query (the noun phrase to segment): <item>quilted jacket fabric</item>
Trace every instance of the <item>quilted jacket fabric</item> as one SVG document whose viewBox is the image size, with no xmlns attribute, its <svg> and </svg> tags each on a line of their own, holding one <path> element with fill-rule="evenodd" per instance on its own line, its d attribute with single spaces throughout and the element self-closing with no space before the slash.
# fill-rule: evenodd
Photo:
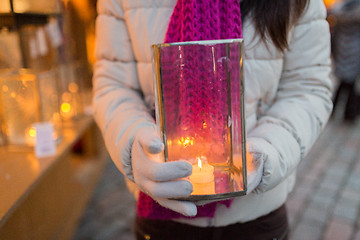
<svg viewBox="0 0 360 240">
<path fill-rule="evenodd" d="M 213 218 L 181 219 L 175 220 L 198 226 L 222 226 L 237 222 L 245 222 L 266 214 L 279 207 L 286 201 L 288 193 L 292 190 L 295 180 L 295 170 L 300 161 L 309 151 L 324 127 L 332 110 L 331 93 L 332 84 L 329 78 L 330 66 L 330 37 L 328 24 L 325 19 L 326 13 L 322 0 L 311 0 L 305 12 L 296 24 L 288 31 L 289 49 L 282 53 L 270 42 L 263 42 L 256 33 L 251 18 L 246 19 L 243 23 L 245 96 L 247 137 L 264 152 L 264 171 L 260 185 L 252 194 L 234 199 L 230 208 L 219 205 Z M 99 0 L 98 5 L 96 61 L 94 72 L 94 96 L 93 103 L 95 119 L 103 134 L 107 148 L 115 164 L 131 180 L 131 166 L 130 151 L 135 132 L 143 126 L 155 126 L 151 113 L 154 105 L 152 60 L 150 48 L 152 44 L 163 42 L 170 18 L 177 0 Z M 129 182 L 130 189 L 137 199 L 138 192 L 135 186 Z"/>
</svg>

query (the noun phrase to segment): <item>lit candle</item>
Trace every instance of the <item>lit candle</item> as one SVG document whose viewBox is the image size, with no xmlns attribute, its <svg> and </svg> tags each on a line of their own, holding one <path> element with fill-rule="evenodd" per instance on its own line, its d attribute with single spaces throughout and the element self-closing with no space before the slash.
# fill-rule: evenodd
<svg viewBox="0 0 360 240">
<path fill-rule="evenodd" d="M 36 129 L 35 128 L 31 126 L 31 127 L 26 128 L 25 133 L 25 140 L 26 144 L 30 146 L 34 146 L 35 144 L 36 133 Z"/>
<path fill-rule="evenodd" d="M 192 170 L 192 175 L 190 176 L 190 180 L 193 185 L 193 191 L 192 195 L 200 195 L 215 194 L 214 172 L 214 167 L 209 164 L 205 161 L 202 161 L 199 157 L 198 159 L 198 164 L 194 164 Z"/>
<path fill-rule="evenodd" d="M 61 105 L 60 109 L 60 113 L 63 118 L 67 120 L 72 118 L 70 117 L 73 117 L 73 110 L 71 104 L 67 102 L 63 102 Z"/>
</svg>

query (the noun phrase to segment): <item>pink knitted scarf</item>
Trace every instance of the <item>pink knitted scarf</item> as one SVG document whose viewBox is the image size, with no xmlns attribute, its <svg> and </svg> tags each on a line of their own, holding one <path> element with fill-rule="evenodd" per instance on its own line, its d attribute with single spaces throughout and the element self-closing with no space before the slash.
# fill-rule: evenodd
<svg viewBox="0 0 360 240">
<path fill-rule="evenodd" d="M 233 39 L 242 38 L 240 6 L 239 0 L 178 0 L 169 23 L 165 39 L 165 43 L 176 42 L 224 39 Z M 141 217 L 153 219 L 166 220 L 183 217 L 183 215 L 163 207 L 143 192 L 140 192 L 139 199 L 137 205 L 137 214 Z M 198 214 L 194 217 L 213 217 L 215 213 L 217 204 L 220 203 L 228 207 L 231 205 L 232 200 L 224 200 L 226 201 L 215 202 L 202 206 L 198 206 Z"/>
</svg>

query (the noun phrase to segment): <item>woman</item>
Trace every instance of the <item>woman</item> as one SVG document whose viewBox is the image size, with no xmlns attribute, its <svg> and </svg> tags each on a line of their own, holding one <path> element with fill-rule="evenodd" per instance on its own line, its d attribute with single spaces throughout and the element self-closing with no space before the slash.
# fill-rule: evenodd
<svg viewBox="0 0 360 240">
<path fill-rule="evenodd" d="M 209 215 L 196 215 L 200 210 L 193 202 L 168 200 L 173 197 L 183 197 L 189 195 L 192 190 L 191 182 L 180 179 L 191 175 L 191 165 L 183 161 L 164 163 L 157 163 L 157 154 L 163 150 L 163 146 L 156 132 L 153 118 L 151 114 L 154 101 L 150 45 L 164 41 L 175 6 L 182 4 L 207 1 L 162 1 L 100 0 L 98 4 L 97 35 L 98 39 L 96 52 L 97 60 L 94 77 L 94 112 L 95 118 L 102 132 L 111 157 L 118 168 L 129 180 L 130 189 L 138 201 L 138 215 L 136 226 L 138 239 L 286 239 L 288 232 L 287 218 L 284 204 L 295 183 L 295 170 L 300 160 L 305 157 L 326 123 L 332 109 L 330 71 L 330 41 L 328 25 L 325 20 L 326 10 L 321 0 L 279 0 L 275 1 L 259 0 L 241 0 L 244 47 L 244 77 L 245 81 L 247 142 L 258 167 L 254 179 L 260 179 L 253 182 L 248 195 L 236 198 L 231 202 L 211 204 L 213 212 Z M 141 193 L 139 199 L 139 189 L 155 200 L 148 206 Z M 181 214 L 177 215 L 168 214 L 168 209 Z M 145 212 L 150 208 L 154 210 L 152 215 Z"/>
</svg>

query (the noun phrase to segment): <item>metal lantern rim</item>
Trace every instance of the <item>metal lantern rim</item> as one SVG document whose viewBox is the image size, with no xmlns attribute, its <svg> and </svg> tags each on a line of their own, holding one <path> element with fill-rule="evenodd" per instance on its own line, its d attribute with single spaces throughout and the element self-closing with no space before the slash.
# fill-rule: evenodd
<svg viewBox="0 0 360 240">
<path fill-rule="evenodd" d="M 197 45 L 211 45 L 220 44 L 239 43 L 243 43 L 244 40 L 241 38 L 237 39 L 227 39 L 211 40 L 207 40 L 189 41 L 181 42 L 163 43 L 154 44 L 153 43 L 152 48 L 161 48 L 175 46 Z"/>
<path fill-rule="evenodd" d="M 224 193 L 220 193 L 208 195 L 189 195 L 188 197 L 178 198 L 171 198 L 172 200 L 189 201 L 195 202 L 206 201 L 210 201 L 214 200 L 218 201 L 230 199 L 237 197 L 246 195 L 247 190 L 247 186 L 245 186 L 243 190 L 239 191 L 230 192 Z"/>
</svg>

